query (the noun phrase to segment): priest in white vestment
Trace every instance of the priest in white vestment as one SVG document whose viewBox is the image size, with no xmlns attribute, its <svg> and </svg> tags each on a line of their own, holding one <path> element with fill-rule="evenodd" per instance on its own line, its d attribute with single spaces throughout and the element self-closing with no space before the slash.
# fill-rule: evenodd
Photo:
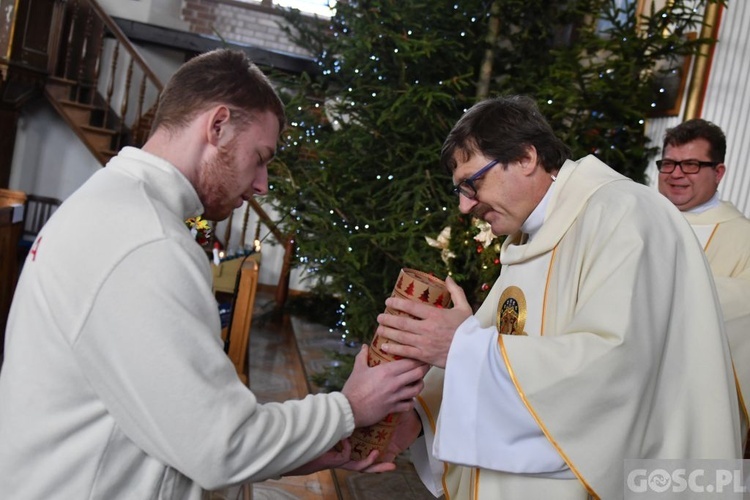
<svg viewBox="0 0 750 500">
<path fill-rule="evenodd" d="M 658 188 L 683 214 L 693 229 L 708 259 L 714 278 L 724 316 L 725 324 L 735 369 L 742 393 L 741 408 L 747 420 L 747 405 L 750 401 L 750 221 L 730 202 L 720 200 L 717 189 L 726 171 L 725 159 L 726 147 L 725 135 L 719 126 L 703 119 L 693 119 L 667 130 L 664 139 L 662 159 L 656 162 L 659 170 Z"/>
<path fill-rule="evenodd" d="M 432 364 L 416 412 L 404 413 L 386 459 L 410 446 L 421 478 L 434 494 L 453 500 L 623 498 L 625 459 L 741 458 L 740 425 L 737 391 L 719 305 L 703 253 L 685 219 L 662 195 L 617 173 L 592 155 L 575 162 L 529 98 L 513 97 L 482 101 L 464 114 L 445 141 L 440 162 L 452 172 L 461 211 L 487 221 L 496 235 L 509 235 L 501 250 L 502 273 L 475 315 L 460 288 L 448 277 L 454 307 L 443 310 L 391 297 L 386 304 L 414 317 L 380 314 L 377 334 L 388 340 L 382 348 L 393 355 L 412 357 Z"/>
</svg>

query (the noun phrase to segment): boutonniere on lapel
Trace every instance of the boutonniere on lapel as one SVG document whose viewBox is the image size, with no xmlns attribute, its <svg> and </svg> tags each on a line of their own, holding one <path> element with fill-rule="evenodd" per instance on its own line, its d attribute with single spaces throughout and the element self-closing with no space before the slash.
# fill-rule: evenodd
<svg viewBox="0 0 750 500">
<path fill-rule="evenodd" d="M 200 216 L 188 218 L 185 222 L 191 234 L 199 245 L 203 246 L 207 244 L 211 237 L 211 228 L 209 222 Z"/>
</svg>

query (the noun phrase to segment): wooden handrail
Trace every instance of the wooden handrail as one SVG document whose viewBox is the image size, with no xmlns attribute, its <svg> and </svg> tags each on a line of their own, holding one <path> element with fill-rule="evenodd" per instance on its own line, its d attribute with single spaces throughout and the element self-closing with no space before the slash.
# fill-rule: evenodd
<svg viewBox="0 0 750 500">
<path fill-rule="evenodd" d="M 163 85 L 157 75 L 151 69 L 132 43 L 110 16 L 107 14 L 95 0 L 86 0 L 97 15 L 103 22 L 112 35 L 123 45 L 131 56 L 137 63 L 140 68 L 155 85 L 160 93 L 163 89 Z"/>
<path fill-rule="evenodd" d="M 288 297 L 290 284 L 290 275 L 292 259 L 295 251 L 296 245 L 294 238 L 285 234 L 278 229 L 278 224 L 271 219 L 261 206 L 255 199 L 251 198 L 248 202 L 260 219 L 269 229 L 278 243 L 284 246 L 284 257 L 275 296 L 276 308 L 281 309 L 285 303 Z"/>
<path fill-rule="evenodd" d="M 285 245 L 289 237 L 283 233 L 278 229 L 277 225 L 267 214 L 256 200 L 251 198 L 248 202 L 250 205 L 258 215 L 262 222 L 267 226 L 274 236 L 278 243 Z"/>
</svg>

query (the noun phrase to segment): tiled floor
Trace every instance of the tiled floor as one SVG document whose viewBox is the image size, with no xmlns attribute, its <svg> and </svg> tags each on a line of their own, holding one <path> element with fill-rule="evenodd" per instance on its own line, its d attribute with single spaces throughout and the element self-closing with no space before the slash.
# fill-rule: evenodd
<svg viewBox="0 0 750 500">
<path fill-rule="evenodd" d="M 328 350 L 347 350 L 326 327 L 295 317 L 278 318 L 269 313 L 273 306 L 272 297 L 259 292 L 256 302 L 256 315 L 253 320 L 250 339 L 250 386 L 260 401 L 282 401 L 287 399 L 304 397 L 307 393 L 318 391 L 309 376 L 324 369 L 327 364 L 331 362 L 327 355 Z M 434 500 L 433 496 L 424 488 L 407 457 L 399 457 L 397 471 L 380 474 L 360 474 L 339 470 L 321 472 L 307 476 L 283 478 L 277 481 L 270 480 L 253 485 L 253 500 L 302 500 L 325 499 L 354 500 Z M 236 489 L 213 497 L 231 500 L 242 497 Z"/>
</svg>

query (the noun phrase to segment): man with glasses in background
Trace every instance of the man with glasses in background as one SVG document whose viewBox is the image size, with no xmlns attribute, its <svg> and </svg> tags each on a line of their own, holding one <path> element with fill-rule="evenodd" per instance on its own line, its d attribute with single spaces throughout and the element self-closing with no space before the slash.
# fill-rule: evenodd
<svg viewBox="0 0 750 500">
<path fill-rule="evenodd" d="M 687 222 L 658 193 L 617 173 L 592 155 L 575 162 L 530 98 L 508 97 L 482 101 L 467 111 L 450 132 L 442 148 L 441 163 L 452 173 L 460 211 L 490 223 L 494 235 L 508 235 L 501 249 L 502 272 L 482 305 L 474 314 L 463 291 L 449 276 L 446 280 L 454 306 L 443 309 L 396 298 L 387 298 L 386 305 L 407 315 L 380 314 L 377 334 L 388 341 L 381 347 L 390 354 L 414 358 L 432 365 L 415 411 L 402 414 L 386 457 L 390 459 L 409 445 L 422 480 L 437 495 L 456 500 L 624 498 L 626 459 L 741 458 L 740 420 L 735 381 L 718 302 L 713 291 L 710 270 Z"/>
<path fill-rule="evenodd" d="M 704 119 L 692 119 L 668 130 L 664 138 L 662 159 L 656 162 L 659 171 L 658 188 L 683 214 L 692 227 L 706 254 L 713 274 L 722 308 L 735 368 L 742 391 L 743 398 L 742 411 L 747 419 L 747 405 L 750 401 L 750 221 L 731 202 L 720 200 L 717 189 L 726 171 L 724 162 L 726 150 L 726 138 L 720 127 Z"/>
</svg>

